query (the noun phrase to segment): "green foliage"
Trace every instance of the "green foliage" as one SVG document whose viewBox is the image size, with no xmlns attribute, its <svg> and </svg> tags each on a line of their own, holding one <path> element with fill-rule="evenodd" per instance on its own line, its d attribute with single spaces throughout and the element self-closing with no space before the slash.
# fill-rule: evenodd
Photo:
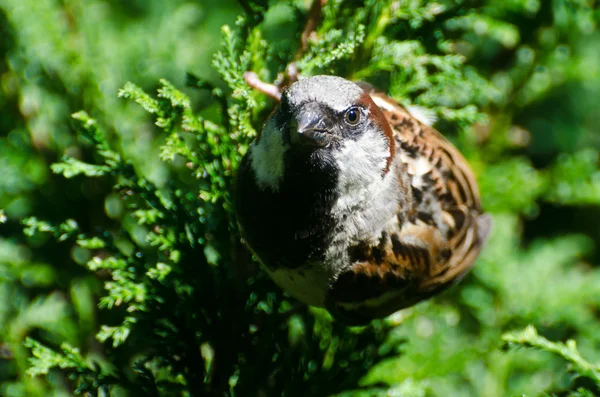
<svg viewBox="0 0 600 397">
<path fill-rule="evenodd" d="M 91 364 L 70 346 L 62 345 L 63 353 L 57 353 L 32 341 L 26 343 L 33 349 L 30 374 L 45 374 L 54 368 L 60 368 L 76 381 L 78 394 L 104 388 L 110 393 L 117 387 L 134 395 L 169 394 L 179 391 L 192 396 L 216 390 L 244 396 L 258 387 L 268 393 L 292 395 L 298 390 L 315 387 L 312 382 L 331 393 L 356 384 L 360 373 L 382 355 L 377 352 L 390 326 L 383 324 L 358 332 L 333 323 L 321 310 L 313 316 L 292 306 L 260 275 L 243 284 L 233 273 L 236 264 L 232 256 L 240 249 L 238 241 L 227 237 L 233 230 L 228 186 L 232 184 L 232 166 L 239 162 L 240 152 L 224 137 L 228 132 L 221 127 L 212 126 L 190 111 L 188 98 L 163 80 L 156 99 L 129 83 L 119 94 L 137 102 L 156 117 L 156 124 L 165 130 L 166 140 L 160 151 L 165 160 L 173 161 L 181 155 L 197 180 L 199 196 L 181 188 L 176 180 L 162 189 L 135 174 L 132 167 L 108 147 L 105 137 L 96 126 L 96 122 L 83 113 L 76 114 L 84 135 L 98 150 L 100 165 L 81 164 L 67 158 L 52 169 L 66 177 L 84 173 L 90 167 L 101 167 L 104 173 L 92 175 L 115 178 L 114 188 L 123 198 L 127 214 L 146 228 L 145 238 L 139 242 L 118 232 L 90 236 L 83 233 L 73 219 L 55 226 L 31 217 L 24 221 L 26 235 L 49 233 L 60 242 L 70 241 L 91 253 L 86 268 L 97 274 L 108 273 L 111 279 L 104 281 L 105 295 L 98 300 L 100 309 L 119 311 L 120 322 L 116 325 L 102 325 L 96 337 L 101 342 L 110 342 L 105 351 L 113 362 L 134 362 L 135 374 L 127 378 L 110 376 L 102 366 Z M 229 114 L 240 119 L 236 112 L 248 112 L 249 102 L 232 98 Z M 119 347 L 143 341 L 143 348 L 123 351 Z M 184 143 L 182 134 L 194 134 L 197 142 Z M 338 379 L 326 390 L 319 379 Z M 203 307 L 197 311 L 190 310 L 201 301 Z M 286 368 L 290 361 L 299 365 Z M 257 361 L 266 362 L 257 368 Z"/>
<path fill-rule="evenodd" d="M 568 340 L 565 344 L 561 343 L 552 342 L 539 335 L 535 328 L 531 326 L 520 332 L 514 332 L 503 335 L 503 339 L 507 346 L 511 348 L 520 347 L 526 347 L 533 348 L 553 353 L 561 357 L 569 363 L 570 370 L 575 376 L 588 378 L 592 381 L 600 388 L 600 365 L 594 365 L 585 360 L 577 349 L 575 340 Z"/>
<path fill-rule="evenodd" d="M 305 52 L 297 53 L 298 41 L 308 10 L 305 2 L 240 1 L 239 7 L 220 2 L 221 8 L 190 1 L 127 3 L 92 1 L 83 6 L 73 2 L 0 0 L 0 107 L 8 110 L 0 119 L 0 295 L 0 396 L 88 395 L 177 396 L 215 395 L 460 396 L 549 395 L 587 396 L 598 395 L 600 351 L 600 274 L 596 252 L 600 197 L 598 117 L 600 86 L 598 15 L 591 1 L 547 2 L 524 0 L 473 2 L 427 1 L 330 0 Z M 458 286 L 439 297 L 362 328 L 344 328 L 321 309 L 306 308 L 282 293 L 259 269 L 241 243 L 232 212 L 232 186 L 238 164 L 274 103 L 246 85 L 242 74 L 249 70 L 272 82 L 293 58 L 303 75 L 330 73 L 373 83 L 407 106 L 415 105 L 437 116 L 436 127 L 457 144 L 477 172 L 484 206 L 495 217 L 492 237 L 472 273 Z M 502 344 L 536 349 L 501 351 Z M 523 333 L 505 332 L 526 327 Z M 186 72 L 189 87 L 182 88 Z"/>
</svg>

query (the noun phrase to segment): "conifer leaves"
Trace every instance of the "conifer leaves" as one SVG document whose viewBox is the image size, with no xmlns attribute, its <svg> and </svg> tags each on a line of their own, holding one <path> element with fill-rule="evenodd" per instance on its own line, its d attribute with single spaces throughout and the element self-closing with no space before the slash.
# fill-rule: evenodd
<svg viewBox="0 0 600 397">
<path fill-rule="evenodd" d="M 475 122 L 485 120 L 484 116 L 473 103 L 486 104 L 494 91 L 493 87 L 473 69 L 465 68 L 466 58 L 452 50 L 452 44 L 445 39 L 443 29 L 437 29 L 438 49 L 437 53 L 426 47 L 418 31 L 425 23 L 435 23 L 435 19 L 458 6 L 450 2 L 402 1 L 366 1 L 365 7 L 351 11 L 343 7 L 343 1 L 329 1 L 323 10 L 324 20 L 319 29 L 309 39 L 309 51 L 296 63 L 303 74 L 330 73 L 341 70 L 353 80 L 381 80 L 383 75 L 389 82 L 388 92 L 403 105 L 417 105 L 431 110 L 440 118 L 451 122 L 464 131 Z"/>
<path fill-rule="evenodd" d="M 478 396 L 486 393 L 477 378 L 508 383 L 505 367 L 497 369 L 498 356 L 497 347 L 502 329 L 521 321 L 591 335 L 598 329 L 594 311 L 598 306 L 598 274 L 580 259 L 591 249 L 589 240 L 577 235 L 540 240 L 522 245 L 520 217 L 536 217 L 541 201 L 562 205 L 597 204 L 600 200 L 597 152 L 593 149 L 562 155 L 545 168 L 538 168 L 503 135 L 513 119 L 488 130 L 478 125 L 479 140 L 463 151 L 479 172 L 486 210 L 496 213 L 494 234 L 469 283 L 440 299 L 451 299 L 452 304 L 429 303 L 367 328 L 349 329 L 338 326 L 323 311 L 294 307 L 272 284 L 253 272 L 251 259 L 238 249 L 239 241 L 231 208 L 230 186 L 239 162 L 272 104 L 259 92 L 249 89 L 242 74 L 252 70 L 267 82 L 286 67 L 280 61 L 296 60 L 302 74 L 330 73 L 373 82 L 406 105 L 415 104 L 432 109 L 443 121 L 451 121 L 463 132 L 483 115 L 479 108 L 492 102 L 501 108 L 511 101 L 516 88 L 528 93 L 522 103 L 530 103 L 567 75 L 570 57 L 550 40 L 558 78 L 547 85 L 549 72 L 531 74 L 539 60 L 529 47 L 510 46 L 522 39 L 508 23 L 495 24 L 501 16 L 461 2 L 395 1 L 364 0 L 364 8 L 348 7 L 350 0 L 330 0 L 323 11 L 323 23 L 308 38 L 306 51 L 295 58 L 294 49 L 267 45 L 262 36 L 265 1 L 242 1 L 247 16 L 223 30 L 223 46 L 212 62 L 225 84 L 194 81 L 195 88 L 209 91 L 214 101 L 209 112 L 198 111 L 185 94 L 163 79 L 155 96 L 130 83 L 124 86 L 119 95 L 135 102 L 152 115 L 161 144 L 158 157 L 169 164 L 169 180 L 158 185 L 138 174 L 126 157 L 107 143 L 112 141 L 84 111 L 74 115 L 83 137 L 94 146 L 94 154 L 84 158 L 66 157 L 51 169 L 65 177 L 102 179 L 125 208 L 123 219 L 111 218 L 116 228 L 84 230 L 72 219 L 57 225 L 31 217 L 23 222 L 28 236 L 44 233 L 86 252 L 90 259 L 79 262 L 100 278 L 105 288 L 99 307 L 112 315 L 111 322 L 102 324 L 95 338 L 105 343 L 104 352 L 124 377 L 114 379 L 107 367 L 97 365 L 67 344 L 54 352 L 30 340 L 27 345 L 33 349 L 32 374 L 46 374 L 54 368 L 61 368 L 78 382 L 77 392 L 109 393 L 112 384 L 127 389 L 131 395 L 198 395 L 224 393 L 234 395 L 301 393 L 308 389 L 319 395 L 355 388 L 354 395 L 450 395 L 447 389 Z M 491 41 L 508 51 L 516 47 L 516 65 L 486 78 L 466 64 L 471 54 L 463 49 L 471 44 L 481 62 L 477 40 Z M 527 16 L 536 14 L 540 1 L 512 0 L 506 5 L 495 4 L 494 10 L 527 10 Z M 401 350 L 402 354 L 389 361 L 389 376 L 379 369 L 358 383 L 369 367 Z M 540 374 L 546 364 L 538 363 L 522 373 Z M 391 326 L 395 328 L 392 342 L 384 344 Z M 477 36 L 476 29 L 486 29 L 485 35 Z M 474 366 L 490 367 L 473 372 Z M 453 42 L 445 36 L 450 30 Z"/>
<path fill-rule="evenodd" d="M 563 153 L 558 158 L 556 162 L 550 170 L 549 177 L 551 181 L 547 198 L 550 202 L 573 205 L 582 204 L 600 204 L 600 172 L 599 167 L 600 163 L 599 154 L 596 150 L 590 148 L 571 154 Z"/>
<path fill-rule="evenodd" d="M 39 220 L 34 217 L 23 219 L 23 224 L 25 227 L 23 231 L 25 235 L 32 236 L 38 232 L 45 233 L 51 233 L 56 240 L 60 241 L 64 241 L 77 235 L 78 230 L 78 226 L 76 221 L 72 219 L 69 219 L 62 223 L 56 226 L 48 222 Z"/>
<path fill-rule="evenodd" d="M 87 392 L 93 392 L 115 383 L 116 379 L 109 375 L 103 373 L 95 367 L 97 366 L 90 363 L 83 357 L 78 349 L 66 343 L 63 343 L 59 352 L 53 350 L 28 337 L 23 345 L 32 350 L 32 356 L 29 360 L 31 365 L 27 372 L 30 376 L 47 375 L 52 369 L 59 368 L 65 370 L 73 374 L 75 382 L 75 394 L 83 394 Z"/>
<path fill-rule="evenodd" d="M 504 211 L 509 210 L 531 217 L 538 215 L 538 202 L 543 201 L 555 204 L 570 205 L 587 205 L 600 203 L 600 173 L 598 169 L 600 162 L 598 152 L 591 148 L 587 148 L 571 154 L 563 153 L 546 169 L 541 170 L 535 169 L 527 159 L 522 157 L 514 157 L 508 160 L 489 165 L 479 180 L 486 208 L 491 211 Z M 523 186 L 529 189 L 523 190 Z"/>
<path fill-rule="evenodd" d="M 355 28 L 348 32 L 340 29 L 333 29 L 325 32 L 319 40 L 309 41 L 310 45 L 309 50 L 306 55 L 297 62 L 298 68 L 308 75 L 322 73 L 333 73 L 335 69 L 335 65 L 340 61 L 349 59 L 364 40 L 365 36 L 365 26 L 359 23 Z"/>
<path fill-rule="evenodd" d="M 69 157 L 52 167 L 54 171 L 68 177 L 82 174 L 89 177 L 113 177 L 116 191 L 121 193 L 131 216 L 141 225 L 150 228 L 146 235 L 147 244 L 155 249 L 160 262 L 146 261 L 138 246 L 129 255 L 116 247 L 115 238 L 124 241 L 130 239 L 125 235 L 116 235 L 106 232 L 93 236 L 82 233 L 74 219 L 55 226 L 31 217 L 24 221 L 25 233 L 30 236 L 39 232 L 52 234 L 59 241 L 71 240 L 79 246 L 92 252 L 92 257 L 87 263 L 88 269 L 94 272 L 108 272 L 112 279 L 104 283 L 107 294 L 100 299 L 99 308 L 109 309 L 123 306 L 129 314 L 119 326 L 103 326 L 97 336 L 102 342 L 111 339 L 115 347 L 125 342 L 136 323 L 138 313 L 146 311 L 148 302 L 157 299 L 154 290 L 156 281 L 165 281 L 169 274 L 169 269 L 180 259 L 179 246 L 181 240 L 187 241 L 187 236 L 182 237 L 167 226 L 167 211 L 179 211 L 178 205 L 151 182 L 136 175 L 132 166 L 122 159 L 120 155 L 109 147 L 104 135 L 96 126 L 96 122 L 82 111 L 73 116 L 80 122 L 83 136 L 92 141 L 103 164 L 91 165 Z M 174 158 L 175 154 L 194 158 L 191 150 L 179 137 L 174 124 L 185 111 L 191 117 L 189 100 L 166 81 L 162 80 L 157 99 L 151 97 L 132 84 L 126 84 L 120 95 L 134 100 L 157 118 L 157 125 L 170 133 L 162 151 L 170 154 L 166 158 Z M 146 277 L 138 276 L 141 269 Z"/>
<path fill-rule="evenodd" d="M 72 157 L 65 157 L 61 163 L 52 164 L 51 168 L 54 173 L 61 174 L 66 178 L 71 178 L 78 175 L 84 175 L 88 177 L 96 177 L 106 175 L 110 171 L 110 167 L 102 165 L 94 165 L 85 163 Z"/>
<path fill-rule="evenodd" d="M 233 91 L 232 96 L 235 98 L 250 98 L 252 89 L 246 84 L 243 78 L 243 74 L 250 69 L 251 52 L 246 49 L 239 35 L 235 33 L 230 26 L 226 25 L 222 27 L 223 39 L 223 49 L 216 54 L 212 63 L 220 73 L 222 78 Z M 239 20 L 238 25 L 240 25 L 244 20 Z"/>
<path fill-rule="evenodd" d="M 78 120 L 81 134 L 93 143 L 96 149 L 96 153 L 101 156 L 104 164 L 99 165 L 86 163 L 73 157 L 65 156 L 62 162 L 53 164 L 51 168 L 54 173 L 61 174 L 67 178 L 71 178 L 75 176 L 82 175 L 89 177 L 99 177 L 122 171 L 125 164 L 122 161 L 121 156 L 110 148 L 104 135 L 98 128 L 95 120 L 90 117 L 86 112 L 80 111 L 72 115 L 73 119 Z"/>
<path fill-rule="evenodd" d="M 514 349 L 521 347 L 531 348 L 552 353 L 561 357 L 569 363 L 569 370 L 575 377 L 585 377 L 595 383 L 596 387 L 600 389 L 600 365 L 591 363 L 583 357 L 577 348 L 575 340 L 567 340 L 566 343 L 557 342 L 553 342 L 539 335 L 536 329 L 532 326 L 528 326 L 522 331 L 511 332 L 503 335 L 504 347 Z M 580 394 L 583 396 L 588 395 L 593 396 L 592 392 L 579 389 L 578 393 L 590 393 L 588 394 Z"/>
<path fill-rule="evenodd" d="M 125 306 L 127 312 L 132 313 L 145 310 L 145 306 L 148 296 L 148 284 L 139 281 L 135 267 L 142 264 L 123 256 L 119 253 L 113 251 L 113 256 L 106 257 L 95 255 L 86 264 L 87 268 L 93 272 L 105 271 L 110 273 L 112 280 L 103 283 L 108 294 L 100 298 L 99 308 L 110 309 L 117 306 Z M 79 231 L 79 227 L 74 220 L 69 220 L 56 226 L 44 221 L 40 221 L 34 218 L 28 218 L 23 221 L 25 234 L 31 236 L 37 233 L 51 233 L 60 243 L 71 239 L 80 247 L 93 251 L 97 251 L 106 249 L 115 250 L 111 239 L 108 235 L 89 237 Z M 124 321 L 122 326 L 113 328 L 120 330 L 109 333 L 103 329 L 97 337 L 103 341 L 111 337 L 115 346 L 119 345 L 124 342 L 135 319 L 129 318 Z"/>
<path fill-rule="evenodd" d="M 153 333 L 164 327 L 173 330 L 178 319 L 162 318 L 162 325 L 147 335 L 147 324 L 152 323 L 165 304 L 177 305 L 176 296 L 187 299 L 200 291 L 181 276 L 185 268 L 192 264 L 207 272 L 206 263 L 218 264 L 224 255 L 216 249 L 213 242 L 215 234 L 227 229 L 231 221 L 227 208 L 230 201 L 228 188 L 231 184 L 233 170 L 241 156 L 233 140 L 242 133 L 235 130 L 235 123 L 230 123 L 231 130 L 200 117 L 192 112 L 188 97 L 166 81 L 162 81 L 157 96 L 152 97 L 133 84 L 127 84 L 119 94 L 136 102 L 156 118 L 156 125 L 167 134 L 159 156 L 163 161 L 174 162 L 183 157 L 188 172 L 197 177 L 197 191 L 179 188 L 175 180 L 167 186 L 159 187 L 149 180 L 138 176 L 131 165 L 109 146 L 103 133 L 99 131 L 94 120 L 82 111 L 73 116 L 81 123 L 82 134 L 94 144 L 100 164 L 96 165 L 69 158 L 54 166 L 54 171 L 68 177 L 79 175 L 109 178 L 125 204 L 127 216 L 132 217 L 145 232 L 141 242 L 129 228 L 118 232 L 103 231 L 91 236 L 82 232 L 74 219 L 57 225 L 31 218 L 24 221 L 26 234 L 49 233 L 61 242 L 75 244 L 88 251 L 91 257 L 85 266 L 92 272 L 111 276 L 103 282 L 106 294 L 100 298 L 99 307 L 105 310 L 122 309 L 122 321 L 118 324 L 102 324 L 96 338 L 102 342 L 109 342 L 115 348 L 124 344 L 134 335 L 144 334 L 151 341 Z M 72 349 L 58 354 L 31 341 L 34 356 L 32 374 L 42 374 L 54 367 L 62 368 L 77 378 L 82 391 L 97 388 L 99 379 L 108 376 L 101 370 L 91 369 Z M 230 108 L 248 109 L 248 101 L 243 97 L 230 104 Z M 190 251 L 202 245 L 207 257 L 202 259 L 202 248 L 197 251 L 198 258 L 192 259 Z M 241 110 L 234 110 L 231 114 L 238 112 L 250 126 L 249 117 L 241 114 Z M 186 264 L 182 263 L 184 251 L 188 252 Z M 207 274 L 204 282 L 209 283 L 213 275 Z M 139 363 L 150 373 L 152 378 L 156 373 Z M 174 311 L 164 317 L 175 317 Z"/>
</svg>

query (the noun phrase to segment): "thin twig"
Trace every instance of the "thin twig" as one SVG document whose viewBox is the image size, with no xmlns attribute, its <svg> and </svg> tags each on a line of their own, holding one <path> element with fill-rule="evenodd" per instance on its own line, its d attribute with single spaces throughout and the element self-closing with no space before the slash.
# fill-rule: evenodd
<svg viewBox="0 0 600 397">
<path fill-rule="evenodd" d="M 277 85 L 267 83 L 262 81 L 255 72 L 245 72 L 243 76 L 247 84 L 252 88 L 257 90 L 278 101 L 280 101 L 282 93 L 281 88 Z"/>
<path fill-rule="evenodd" d="M 300 38 L 300 45 L 294 56 L 293 61 L 288 64 L 283 75 L 278 76 L 276 84 L 270 84 L 262 81 L 255 72 L 248 72 L 244 73 L 244 78 L 248 86 L 261 92 L 277 101 L 280 101 L 283 89 L 295 82 L 299 80 L 299 74 L 295 62 L 302 57 L 308 48 L 310 38 L 315 34 L 317 28 L 321 21 L 322 8 L 326 4 L 328 0 L 314 0 L 309 10 L 308 18 Z"/>
<path fill-rule="evenodd" d="M 302 33 L 301 35 L 300 46 L 297 51 L 294 57 L 294 61 L 300 59 L 304 53 L 308 48 L 309 39 L 313 36 L 317 28 L 321 21 L 321 11 L 323 7 L 327 2 L 327 0 L 314 0 L 309 10 L 308 18 Z"/>
</svg>

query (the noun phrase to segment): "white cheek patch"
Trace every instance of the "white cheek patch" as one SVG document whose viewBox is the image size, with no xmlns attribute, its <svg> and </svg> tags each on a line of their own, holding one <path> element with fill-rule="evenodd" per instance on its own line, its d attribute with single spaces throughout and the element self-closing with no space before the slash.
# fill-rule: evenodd
<svg viewBox="0 0 600 397">
<path fill-rule="evenodd" d="M 388 143 L 383 135 L 377 132 L 371 130 L 368 131 L 356 141 L 348 139 L 344 142 L 343 147 L 333 155 L 339 168 L 339 180 L 338 184 L 341 197 L 338 203 L 343 205 L 346 200 L 348 205 L 357 201 L 356 194 L 364 194 L 373 195 L 365 188 L 377 185 L 382 179 L 382 175 L 386 167 L 389 151 Z"/>
<path fill-rule="evenodd" d="M 274 191 L 278 191 L 280 182 L 284 174 L 284 156 L 289 147 L 283 140 L 282 134 L 276 127 L 275 120 L 272 118 L 268 120 L 263 129 L 259 140 L 251 144 L 249 153 L 251 162 L 251 167 L 254 172 L 258 185 L 263 188 L 269 188 Z"/>
</svg>

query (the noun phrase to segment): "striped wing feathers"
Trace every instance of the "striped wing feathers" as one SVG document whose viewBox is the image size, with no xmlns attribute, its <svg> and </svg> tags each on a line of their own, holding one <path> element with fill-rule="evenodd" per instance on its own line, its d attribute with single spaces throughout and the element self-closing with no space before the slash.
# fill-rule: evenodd
<svg viewBox="0 0 600 397">
<path fill-rule="evenodd" d="M 365 317 L 383 316 L 399 309 L 410 306 L 439 292 L 460 279 L 472 266 L 487 236 L 489 229 L 489 218 L 482 214 L 477 185 L 473 174 L 466 160 L 448 141 L 432 128 L 422 123 L 386 95 L 363 85 L 384 114 L 393 130 L 396 146 L 396 164 L 404 197 L 401 197 L 397 220 L 393 222 L 391 228 L 382 234 L 378 245 L 351 247 L 349 254 L 354 263 L 351 270 L 341 275 L 331 289 L 331 299 L 339 315 L 350 314 L 356 318 L 364 311 Z"/>
</svg>

